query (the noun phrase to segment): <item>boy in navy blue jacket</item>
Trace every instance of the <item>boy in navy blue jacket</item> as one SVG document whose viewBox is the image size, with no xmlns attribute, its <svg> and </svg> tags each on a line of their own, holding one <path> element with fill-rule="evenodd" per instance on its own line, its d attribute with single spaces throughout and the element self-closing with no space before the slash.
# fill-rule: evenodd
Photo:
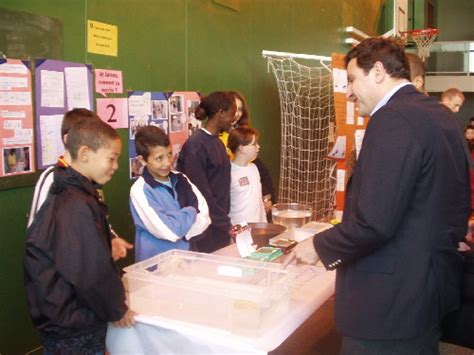
<svg viewBox="0 0 474 355">
<path fill-rule="evenodd" d="M 190 239 L 203 233 L 211 223 L 208 206 L 205 199 L 196 186 L 192 184 L 184 174 L 171 171 L 173 161 L 172 150 L 169 139 L 162 129 L 155 126 L 147 126 L 140 129 L 135 136 L 135 143 L 139 161 L 144 167 L 143 173 L 132 186 L 130 193 L 130 208 L 136 229 L 135 242 L 135 260 L 140 261 L 171 249 L 179 249 L 186 250 L 190 249 Z"/>
<path fill-rule="evenodd" d="M 95 353 L 105 351 L 105 336 L 108 322 L 115 322 L 119 326 L 129 326 L 134 323 L 133 312 L 128 309 L 125 303 L 125 292 L 117 269 L 111 255 L 111 237 L 107 219 L 107 207 L 100 199 L 94 183 L 103 185 L 109 181 L 118 167 L 118 159 L 121 149 L 120 138 L 113 128 L 99 119 L 77 121 L 69 131 L 66 147 L 71 156 L 71 164 L 67 166 L 57 165 L 54 169 L 54 182 L 43 206 L 39 211 L 27 232 L 26 250 L 24 258 L 25 284 L 29 308 L 34 325 L 38 329 L 45 353 Z"/>
</svg>

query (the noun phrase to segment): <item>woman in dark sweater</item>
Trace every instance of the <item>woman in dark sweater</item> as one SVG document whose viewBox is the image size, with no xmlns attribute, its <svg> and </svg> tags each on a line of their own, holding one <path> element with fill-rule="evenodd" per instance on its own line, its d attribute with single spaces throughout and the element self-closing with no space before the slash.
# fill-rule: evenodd
<svg viewBox="0 0 474 355">
<path fill-rule="evenodd" d="M 218 136 L 222 132 L 230 130 L 235 120 L 236 107 L 234 98 L 231 93 L 217 91 L 203 98 L 195 111 L 195 117 L 200 120 L 207 120 L 204 126 L 198 130 L 185 142 L 179 155 L 177 166 L 179 171 L 183 172 L 199 189 L 207 201 L 212 222 L 200 239 L 193 242 L 192 249 L 202 252 L 212 252 L 226 246 L 230 243 L 229 231 L 232 225 L 228 216 L 230 206 L 230 162 L 224 145 Z"/>
</svg>

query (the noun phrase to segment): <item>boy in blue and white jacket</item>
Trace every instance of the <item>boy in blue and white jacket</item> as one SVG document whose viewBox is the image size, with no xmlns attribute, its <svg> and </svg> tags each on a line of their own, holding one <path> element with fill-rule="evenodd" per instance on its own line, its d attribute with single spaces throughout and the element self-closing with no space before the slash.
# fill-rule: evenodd
<svg viewBox="0 0 474 355">
<path fill-rule="evenodd" d="M 135 142 L 138 158 L 144 167 L 143 173 L 131 187 L 130 196 L 130 207 L 136 230 L 135 237 L 135 262 L 141 261 L 171 249 L 177 249 L 188 250 L 190 239 L 203 233 L 211 223 L 208 206 L 205 199 L 195 185 L 183 174 L 171 171 L 173 156 L 169 139 L 163 130 L 155 126 L 147 126 L 140 129 L 135 136 Z"/>
</svg>

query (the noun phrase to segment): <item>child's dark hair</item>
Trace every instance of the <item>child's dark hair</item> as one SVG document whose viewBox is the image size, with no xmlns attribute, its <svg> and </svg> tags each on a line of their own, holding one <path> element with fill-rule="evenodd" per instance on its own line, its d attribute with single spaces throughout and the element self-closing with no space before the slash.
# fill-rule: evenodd
<svg viewBox="0 0 474 355">
<path fill-rule="evenodd" d="M 244 97 L 241 93 L 234 91 L 229 91 L 234 97 L 235 98 L 239 99 L 242 103 L 242 114 L 241 118 L 237 121 L 235 125 L 236 127 L 245 126 L 250 126 L 250 119 L 245 98 Z"/>
<path fill-rule="evenodd" d="M 100 119 L 95 113 L 87 109 L 83 108 L 75 108 L 63 114 L 64 116 L 61 127 L 61 139 L 64 140 L 64 136 L 68 133 L 73 125 L 77 122 L 82 119 L 87 119 L 91 118 L 96 119 Z"/>
<path fill-rule="evenodd" d="M 135 143 L 136 151 L 137 155 L 141 155 L 145 161 L 148 159 L 151 149 L 157 146 L 166 147 L 170 146 L 170 142 L 169 138 L 165 132 L 160 128 L 156 126 L 151 125 L 140 128 L 135 135 Z"/>
<path fill-rule="evenodd" d="M 235 108 L 235 100 L 233 95 L 228 92 L 217 91 L 212 93 L 207 96 L 202 98 L 200 104 L 196 107 L 195 111 L 195 115 L 196 119 L 203 120 L 207 118 L 211 118 L 220 111 L 227 111 L 233 107 Z"/>
<path fill-rule="evenodd" d="M 72 160 L 78 159 L 77 158 L 78 151 L 81 146 L 86 146 L 94 151 L 96 151 L 101 148 L 108 147 L 112 140 L 121 139 L 116 130 L 100 119 L 81 119 L 72 125 L 68 133 L 66 144 L 66 148 L 70 153 Z"/>
<path fill-rule="evenodd" d="M 244 146 L 250 144 L 255 136 L 255 141 L 258 141 L 259 134 L 257 130 L 248 126 L 244 126 L 233 129 L 230 133 L 227 145 L 230 150 L 234 153 L 236 152 L 239 146 L 244 145 Z"/>
</svg>

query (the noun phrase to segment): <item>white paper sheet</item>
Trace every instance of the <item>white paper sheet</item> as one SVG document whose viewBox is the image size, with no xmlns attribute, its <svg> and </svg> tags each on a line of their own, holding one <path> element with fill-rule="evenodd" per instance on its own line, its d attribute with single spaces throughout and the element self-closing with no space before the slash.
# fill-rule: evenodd
<svg viewBox="0 0 474 355">
<path fill-rule="evenodd" d="M 355 106 L 354 102 L 348 101 L 347 100 L 346 107 L 346 124 L 354 125 L 355 110 Z"/>
<path fill-rule="evenodd" d="M 250 229 L 248 229 L 236 235 L 236 242 L 237 248 L 241 257 L 245 257 L 252 253 L 256 251 L 256 248 L 254 244 L 253 246 L 253 238 L 252 240 Z"/>
<path fill-rule="evenodd" d="M 64 73 L 55 71 L 41 70 L 41 107 L 64 107 Z"/>
<path fill-rule="evenodd" d="M 0 77 L 0 90 L 10 90 L 13 88 L 26 88 L 28 84 L 28 79 L 25 77 L 10 77 L 2 76 L 4 77 Z"/>
<path fill-rule="evenodd" d="M 147 116 L 151 115 L 151 94 L 148 92 L 141 95 L 131 95 L 128 99 L 128 104 L 129 116 Z"/>
<path fill-rule="evenodd" d="M 85 108 L 90 110 L 89 89 L 88 83 L 87 68 L 85 67 L 66 67 L 65 70 L 66 85 L 67 101 L 68 110 L 75 108 Z"/>
<path fill-rule="evenodd" d="M 4 120 L 3 127 L 3 129 L 7 129 L 16 130 L 20 129 L 22 125 L 22 121 L 20 120 Z"/>
<path fill-rule="evenodd" d="M 31 105 L 32 101 L 31 100 L 31 92 L 0 92 L 0 105 L 3 106 L 27 106 Z"/>
<path fill-rule="evenodd" d="M 342 169 L 337 169 L 337 173 L 336 176 L 337 180 L 336 185 L 336 190 L 339 191 L 345 191 L 345 175 L 346 171 Z"/>
<path fill-rule="evenodd" d="M 7 118 L 25 118 L 26 116 L 26 112 L 24 111 L 11 111 L 3 110 L 5 111 L 0 111 L 0 117 Z"/>
<path fill-rule="evenodd" d="M 355 133 L 355 139 L 356 155 L 356 159 L 358 158 L 362 145 L 363 139 L 365 134 L 365 130 L 356 130 Z"/>
<path fill-rule="evenodd" d="M 334 92 L 346 93 L 347 91 L 347 71 L 344 69 L 333 68 L 333 74 Z"/>
<path fill-rule="evenodd" d="M 5 63 L 0 65 L 0 73 L 13 74 L 22 74 L 26 75 L 28 71 L 27 67 L 23 64 L 15 64 Z"/>
<path fill-rule="evenodd" d="M 42 165 L 50 165 L 56 163 L 58 156 L 64 152 L 64 148 L 61 137 L 60 130 L 63 118 L 63 115 L 40 115 L 41 146 L 42 152 Z"/>
</svg>

